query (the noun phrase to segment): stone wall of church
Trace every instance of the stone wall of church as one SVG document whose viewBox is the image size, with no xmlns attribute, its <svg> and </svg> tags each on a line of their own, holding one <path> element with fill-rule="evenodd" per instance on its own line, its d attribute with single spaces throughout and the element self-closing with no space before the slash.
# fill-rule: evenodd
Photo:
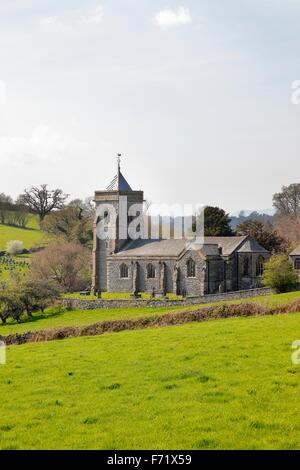
<svg viewBox="0 0 300 470">
<path fill-rule="evenodd" d="M 108 260 L 107 265 L 107 292 L 118 292 L 125 293 L 132 292 L 133 288 L 133 265 L 130 261 L 126 261 L 114 260 L 115 261 Z M 128 278 L 122 279 L 120 275 L 121 264 L 125 264 L 128 268 Z"/>
<path fill-rule="evenodd" d="M 179 292 L 189 295 L 203 295 L 206 293 L 205 288 L 205 263 L 197 252 L 192 251 L 185 254 L 185 256 L 178 262 L 172 259 L 163 260 L 165 267 L 165 287 L 167 293 L 176 293 L 176 284 L 174 274 L 176 263 L 178 266 L 178 284 Z M 132 292 L 134 289 L 134 267 L 135 261 L 127 260 L 112 259 L 107 261 L 107 280 L 108 292 Z M 149 293 L 161 291 L 162 283 L 161 279 L 162 261 L 158 259 L 141 259 L 137 261 L 138 265 L 138 275 L 137 283 L 139 292 L 145 292 Z M 196 275 L 192 278 L 187 278 L 187 263 L 189 259 L 193 259 L 196 265 Z M 126 264 L 128 268 L 128 278 L 124 279 L 120 277 L 121 264 Z M 155 278 L 148 278 L 147 273 L 147 268 L 150 263 L 155 269 Z M 218 274 L 212 276 L 220 276 Z"/>
<path fill-rule="evenodd" d="M 205 294 L 205 264 L 206 264 L 200 256 L 196 251 L 188 251 L 182 258 L 178 263 L 179 269 L 180 289 L 181 293 L 184 292 L 188 295 L 198 295 L 200 296 Z M 194 278 L 189 278 L 187 275 L 187 264 L 190 259 L 194 261 L 196 265 L 196 274 Z"/>
<path fill-rule="evenodd" d="M 269 259 L 269 254 L 245 253 L 240 253 L 235 256 L 238 260 L 238 268 L 237 272 L 238 278 L 238 283 L 237 290 L 245 290 L 262 286 L 261 277 L 258 271 L 258 265 L 260 258 L 264 259 L 265 261 Z"/>
<path fill-rule="evenodd" d="M 220 258 L 212 259 L 208 261 L 204 261 L 196 251 L 189 251 L 178 261 L 170 259 L 168 260 L 163 260 L 165 267 L 165 283 L 166 293 L 176 293 L 177 286 L 175 277 L 175 266 L 178 265 L 178 292 L 182 294 L 200 296 L 240 290 L 245 290 L 262 286 L 261 277 L 257 275 L 257 265 L 260 254 L 245 254 L 241 253 L 226 261 Z M 133 292 L 136 283 L 135 276 L 135 263 L 138 262 L 137 277 L 137 281 L 138 291 L 150 293 L 154 291 L 158 293 L 162 291 L 162 283 L 161 279 L 162 261 L 158 259 L 141 259 L 137 261 L 115 259 L 107 260 L 107 292 Z M 194 260 L 196 268 L 195 277 L 187 277 L 187 264 L 190 259 Z M 155 278 L 148 278 L 147 273 L 147 265 L 152 264 L 155 269 Z M 128 278 L 121 278 L 120 273 L 122 263 L 128 267 Z M 268 255 L 264 255 L 264 259 L 268 259 Z"/>
<path fill-rule="evenodd" d="M 119 231 L 120 198 L 126 196 L 127 198 L 127 206 L 128 212 L 134 205 L 137 209 L 138 205 L 142 210 L 143 200 L 143 192 L 141 191 L 127 192 L 118 193 L 108 191 L 98 192 L 95 194 L 96 208 L 103 207 L 103 213 L 107 211 L 109 215 L 108 218 L 111 224 L 111 237 L 106 241 L 97 239 L 96 224 L 94 228 L 94 234 L 95 244 L 93 252 L 93 262 L 95 271 L 93 281 L 93 288 L 97 291 L 109 291 L 109 283 L 110 279 L 118 279 L 119 275 L 114 275 L 110 276 L 108 268 L 108 264 L 107 257 L 112 253 L 119 251 L 127 241 L 127 239 L 121 237 Z M 110 206 L 114 209 L 116 218 L 112 217 L 109 211 Z"/>
<path fill-rule="evenodd" d="M 205 281 L 205 294 L 216 294 L 220 292 L 225 291 L 225 262 L 221 259 L 215 259 L 207 261 Z"/>
<path fill-rule="evenodd" d="M 113 259 L 115 260 L 108 260 L 107 266 L 108 276 L 108 292 L 133 292 L 134 288 L 134 274 L 135 276 L 134 267 L 135 261 Z M 138 273 L 137 278 L 138 291 L 152 293 L 153 291 L 158 292 L 161 290 L 161 280 L 160 278 L 162 266 L 160 260 L 155 260 L 143 259 L 138 261 Z M 167 293 L 173 293 L 173 273 L 175 264 L 175 260 L 166 260 L 164 262 L 166 266 L 165 270 L 166 274 L 166 289 Z M 129 275 L 128 279 L 122 279 L 120 276 L 120 271 L 122 263 L 128 265 Z M 149 279 L 147 275 L 147 267 L 151 263 L 155 269 L 155 277 Z"/>
</svg>

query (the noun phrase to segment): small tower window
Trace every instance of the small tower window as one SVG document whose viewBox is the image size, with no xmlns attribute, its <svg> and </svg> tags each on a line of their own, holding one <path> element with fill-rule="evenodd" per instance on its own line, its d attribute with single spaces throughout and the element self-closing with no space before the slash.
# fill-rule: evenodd
<svg viewBox="0 0 300 470">
<path fill-rule="evenodd" d="M 243 275 L 245 276 L 249 276 L 249 259 L 247 256 L 245 259 L 244 257 L 243 268 Z"/>
<path fill-rule="evenodd" d="M 259 256 L 258 260 L 257 258 L 256 268 L 256 272 L 257 276 L 262 276 L 264 272 L 264 263 L 265 261 L 263 257 L 261 256 Z"/>
<path fill-rule="evenodd" d="M 150 279 L 154 279 L 156 276 L 156 270 L 154 265 L 152 264 L 148 264 L 147 269 L 147 278 Z"/>
<path fill-rule="evenodd" d="M 122 264 L 120 267 L 120 278 L 125 279 L 129 278 L 129 270 L 127 265 L 126 264 Z"/>
<path fill-rule="evenodd" d="M 190 278 L 195 278 L 196 276 L 196 265 L 194 260 L 193 259 L 189 259 L 187 263 L 187 277 Z"/>
</svg>

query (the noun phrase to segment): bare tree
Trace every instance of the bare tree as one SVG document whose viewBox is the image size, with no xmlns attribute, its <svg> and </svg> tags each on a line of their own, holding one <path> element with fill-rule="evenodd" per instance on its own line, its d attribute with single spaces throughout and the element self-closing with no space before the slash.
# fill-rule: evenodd
<svg viewBox="0 0 300 470">
<path fill-rule="evenodd" d="M 75 199 L 71 201 L 68 203 L 68 207 L 74 208 L 78 210 L 78 214 L 79 220 L 81 220 L 89 217 L 94 218 L 95 214 L 95 206 L 93 202 L 93 197 L 88 197 L 83 200 L 79 199 Z"/>
<path fill-rule="evenodd" d="M 27 274 L 27 278 L 34 281 L 52 281 L 59 285 L 64 292 L 74 292 L 85 289 L 90 288 L 91 272 L 91 254 L 89 250 L 77 243 L 67 241 L 63 239 L 58 239 L 50 244 L 43 250 L 33 256 L 30 268 Z"/>
<path fill-rule="evenodd" d="M 13 207 L 13 201 L 11 197 L 2 193 L 0 195 L 0 223 L 4 224 L 7 223 L 7 219 L 9 214 Z"/>
<path fill-rule="evenodd" d="M 39 215 L 41 221 L 49 214 L 54 210 L 63 208 L 67 199 L 69 195 L 63 193 L 62 189 L 48 190 L 46 184 L 39 187 L 31 187 L 30 189 L 26 189 L 24 193 L 20 195 L 18 199 L 18 203 L 24 205 L 31 211 Z"/>
<path fill-rule="evenodd" d="M 282 187 L 282 192 L 278 193 L 273 196 L 273 204 L 277 211 L 277 215 L 285 216 L 290 215 L 296 217 L 300 216 L 300 184 L 290 184 L 292 185 Z"/>
</svg>

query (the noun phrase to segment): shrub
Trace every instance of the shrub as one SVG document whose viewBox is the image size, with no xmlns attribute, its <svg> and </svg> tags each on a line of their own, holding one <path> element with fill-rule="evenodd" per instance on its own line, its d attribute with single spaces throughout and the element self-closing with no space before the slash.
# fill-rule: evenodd
<svg viewBox="0 0 300 470">
<path fill-rule="evenodd" d="M 33 312 L 40 311 L 44 312 L 44 309 L 54 303 L 60 296 L 60 290 L 54 282 L 50 282 L 43 280 L 30 281 L 28 280 L 22 283 L 18 280 L 8 286 L 3 285 L 0 289 L 0 318 L 4 324 L 8 318 L 12 318 L 20 323 L 21 318 L 24 312 L 31 317 Z"/>
<path fill-rule="evenodd" d="M 27 314 L 31 316 L 33 312 L 41 310 L 43 312 L 46 307 L 52 305 L 60 296 L 60 290 L 56 284 L 52 281 L 46 281 L 42 279 L 37 280 L 27 280 L 19 287 L 20 293 L 19 293 L 21 302 L 22 302 Z"/>
<path fill-rule="evenodd" d="M 74 292 L 86 289 L 90 286 L 91 278 L 91 252 L 78 243 L 68 242 L 62 239 L 51 243 L 42 251 L 34 255 L 32 261 L 28 275 L 29 279 L 35 281 L 41 280 L 49 282 L 55 282 L 65 292 Z"/>
<path fill-rule="evenodd" d="M 17 293 L 10 289 L 0 290 L 0 318 L 2 321 L 2 323 L 6 323 L 7 319 L 11 317 L 19 322 L 24 309 L 22 302 L 19 297 Z"/>
<path fill-rule="evenodd" d="M 281 293 L 291 291 L 299 285 L 299 280 L 298 276 L 294 270 L 292 264 L 287 256 L 283 255 L 274 255 L 265 265 L 265 270 L 263 276 L 263 283 L 268 287 L 270 287 L 276 290 L 276 292 Z"/>
<path fill-rule="evenodd" d="M 6 253 L 10 255 L 14 256 L 18 254 L 22 253 L 23 249 L 23 241 L 13 240 L 6 243 Z"/>
</svg>

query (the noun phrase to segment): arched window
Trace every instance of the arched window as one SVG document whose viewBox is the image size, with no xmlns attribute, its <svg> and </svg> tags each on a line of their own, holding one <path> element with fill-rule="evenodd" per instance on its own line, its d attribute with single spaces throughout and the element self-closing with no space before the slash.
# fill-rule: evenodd
<svg viewBox="0 0 300 470">
<path fill-rule="evenodd" d="M 189 259 L 187 262 L 187 277 L 190 278 L 195 278 L 196 276 L 196 265 L 193 259 Z"/>
<path fill-rule="evenodd" d="M 300 258 L 299 258 L 295 260 L 295 268 L 296 270 L 300 270 Z"/>
<path fill-rule="evenodd" d="M 126 264 L 122 264 L 120 267 L 120 278 L 125 279 L 127 279 L 129 276 L 129 270 L 127 265 Z"/>
<path fill-rule="evenodd" d="M 258 260 L 257 258 L 256 268 L 256 272 L 257 276 L 262 276 L 264 272 L 264 265 L 265 261 L 263 257 L 261 256 L 259 256 Z"/>
<path fill-rule="evenodd" d="M 243 268 L 243 275 L 245 276 L 249 276 L 249 259 L 247 256 L 245 259 L 244 257 Z"/>
<path fill-rule="evenodd" d="M 152 264 L 148 264 L 147 267 L 147 278 L 150 279 L 154 279 L 156 276 L 156 270 L 154 265 Z"/>
</svg>

